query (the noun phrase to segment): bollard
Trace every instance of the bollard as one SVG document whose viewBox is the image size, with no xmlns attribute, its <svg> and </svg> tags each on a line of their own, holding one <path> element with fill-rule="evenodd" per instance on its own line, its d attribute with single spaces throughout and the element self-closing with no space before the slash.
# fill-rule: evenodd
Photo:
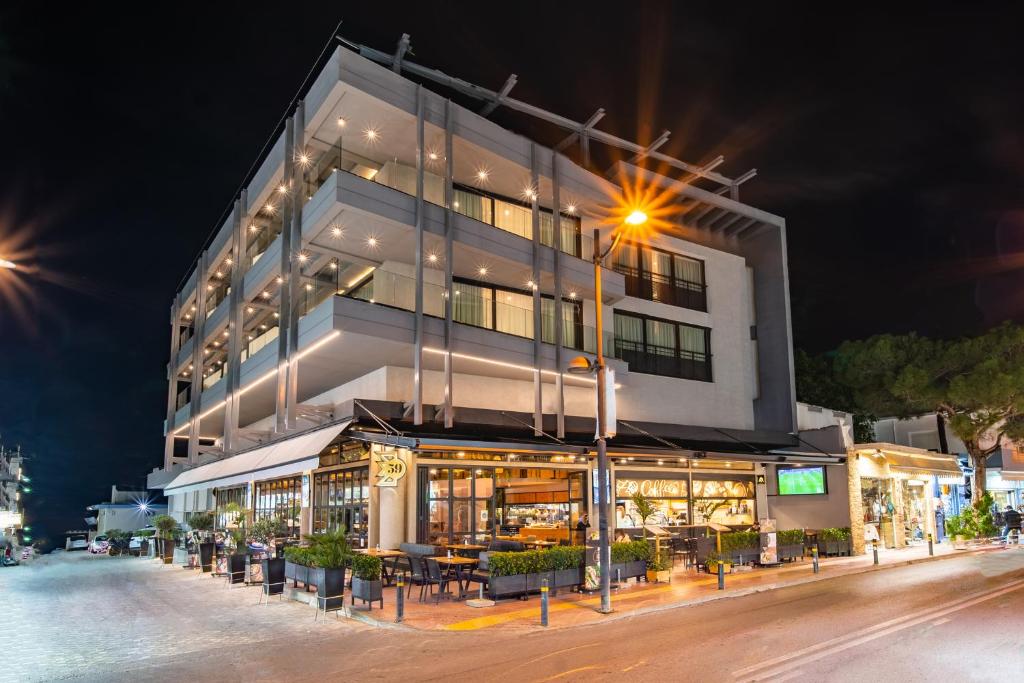
<svg viewBox="0 0 1024 683">
<path fill-rule="evenodd" d="M 720 561 L 717 563 L 718 577 L 718 590 L 724 590 L 725 584 L 725 580 L 724 563 Z"/>
<path fill-rule="evenodd" d="M 812 548 L 813 571 L 814 575 L 819 573 L 819 563 L 818 548 L 816 544 Z"/>
<path fill-rule="evenodd" d="M 874 565 L 878 565 L 879 563 L 878 550 L 877 545 L 877 541 L 872 541 L 873 557 L 873 561 Z"/>
<path fill-rule="evenodd" d="M 547 579 L 544 579 L 541 589 L 541 626 L 546 627 L 548 626 L 549 587 Z"/>
<path fill-rule="evenodd" d="M 405 572 L 403 572 L 398 576 L 397 583 L 396 606 L 396 614 L 395 623 L 401 623 L 404 618 L 404 600 Z"/>
<path fill-rule="evenodd" d="M 930 532 L 928 535 L 928 552 L 929 556 L 934 556 L 933 540 L 933 536 Z"/>
</svg>

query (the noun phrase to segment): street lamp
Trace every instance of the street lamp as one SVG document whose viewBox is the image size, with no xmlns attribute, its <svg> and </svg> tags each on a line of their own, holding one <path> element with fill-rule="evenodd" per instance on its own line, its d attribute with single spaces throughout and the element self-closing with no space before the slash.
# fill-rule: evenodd
<svg viewBox="0 0 1024 683">
<path fill-rule="evenodd" d="M 608 462 L 606 446 L 607 425 L 606 420 L 606 367 L 603 353 L 602 266 L 604 261 L 618 245 L 623 235 L 623 230 L 617 230 L 610 247 L 602 253 L 600 249 L 600 231 L 594 228 L 594 258 L 596 329 L 595 359 L 592 363 L 584 357 L 576 357 L 570 363 L 566 371 L 573 374 L 596 374 L 597 402 L 597 440 L 599 553 L 601 602 L 600 613 L 611 613 L 611 583 L 610 579 L 611 553 L 609 538 Z M 647 222 L 647 214 L 638 209 L 632 211 L 624 220 L 628 226 L 637 227 Z"/>
<path fill-rule="evenodd" d="M 6 259 L 0 258 L 0 268 L 8 269 L 12 269 L 12 270 L 17 268 L 17 264 L 11 261 Z"/>
</svg>

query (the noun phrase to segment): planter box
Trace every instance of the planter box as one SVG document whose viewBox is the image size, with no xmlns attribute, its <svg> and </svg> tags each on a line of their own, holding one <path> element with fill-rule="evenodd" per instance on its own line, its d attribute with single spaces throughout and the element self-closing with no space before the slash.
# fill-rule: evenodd
<svg viewBox="0 0 1024 683">
<path fill-rule="evenodd" d="M 204 542 L 199 544 L 199 562 L 202 572 L 211 572 L 213 568 L 215 547 L 216 547 L 214 542 Z"/>
<path fill-rule="evenodd" d="M 570 588 L 583 584 L 583 568 L 506 576 L 491 576 L 487 588 L 488 594 L 491 599 L 496 599 L 503 596 L 526 595 L 532 592 L 540 592 L 546 579 L 550 590 L 555 591 L 561 588 Z"/>
<path fill-rule="evenodd" d="M 646 580 L 650 583 L 658 582 L 663 583 L 671 583 L 671 570 L 647 570 L 646 575 Z"/>
<path fill-rule="evenodd" d="M 743 564 L 759 560 L 760 556 L 760 547 L 756 546 L 751 547 L 737 548 L 728 551 L 728 558 L 735 564 Z"/>
<path fill-rule="evenodd" d="M 354 606 L 356 599 L 360 599 L 365 603 L 369 603 L 372 611 L 372 602 L 379 602 L 382 609 L 383 607 L 383 600 L 382 596 L 383 584 L 382 580 L 366 580 L 355 577 L 352 580 L 352 596 L 351 601 Z"/>
<path fill-rule="evenodd" d="M 503 596 L 516 595 L 521 595 L 528 592 L 527 585 L 527 575 L 521 574 L 520 575 L 502 576 L 491 576 L 488 585 L 488 593 L 492 600 Z"/>
<path fill-rule="evenodd" d="M 610 575 L 612 582 L 621 581 L 630 578 L 646 578 L 646 562 L 641 560 L 623 563 L 612 563 L 611 568 Z"/>
<path fill-rule="evenodd" d="M 310 576 L 311 568 L 297 563 L 290 562 L 286 560 L 285 565 L 285 580 L 293 580 L 293 586 L 300 582 L 307 586 L 311 583 Z"/>
<path fill-rule="evenodd" d="M 229 584 L 244 583 L 246 578 L 247 555 L 243 554 L 231 554 L 226 557 L 226 572 Z"/>
<path fill-rule="evenodd" d="M 802 543 L 798 544 L 782 545 L 778 546 L 778 557 L 780 561 L 800 558 L 802 559 L 804 551 L 804 547 Z"/>
<path fill-rule="evenodd" d="M 169 539 L 159 539 L 159 552 L 164 564 L 172 564 L 173 560 L 175 547 L 173 541 Z"/>
<path fill-rule="evenodd" d="M 317 575 L 317 585 L 318 607 L 328 610 L 342 608 L 344 600 L 343 596 L 346 570 L 344 568 L 338 569 L 330 569 L 316 568 Z"/>
<path fill-rule="evenodd" d="M 265 587 L 265 591 L 270 595 L 275 595 L 283 592 L 284 584 L 285 580 L 284 575 L 284 559 L 273 558 L 261 560 L 262 578 L 262 582 Z"/>
<path fill-rule="evenodd" d="M 714 561 L 706 564 L 706 571 L 710 574 L 717 575 L 718 571 L 717 567 L 719 563 Z M 732 564 L 728 562 L 722 562 L 725 566 L 724 574 L 732 574 Z"/>
<path fill-rule="evenodd" d="M 823 555 L 827 556 L 850 555 L 850 539 L 844 539 L 842 540 L 826 540 L 822 541 L 821 546 L 824 551 Z"/>
<path fill-rule="evenodd" d="M 555 590 L 562 588 L 572 588 L 581 585 L 583 581 L 582 567 L 577 569 L 557 570 L 554 573 L 554 582 L 551 587 Z"/>
</svg>

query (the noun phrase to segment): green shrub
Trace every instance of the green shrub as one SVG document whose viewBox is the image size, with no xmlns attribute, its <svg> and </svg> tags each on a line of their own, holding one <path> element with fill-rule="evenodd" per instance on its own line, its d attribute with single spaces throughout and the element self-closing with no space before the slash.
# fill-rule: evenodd
<svg viewBox="0 0 1024 683">
<path fill-rule="evenodd" d="M 820 541 L 848 541 L 851 537 L 851 531 L 849 527 L 844 527 L 840 528 L 825 528 L 820 531 L 818 535 Z"/>
<path fill-rule="evenodd" d="M 612 564 L 619 564 L 638 561 L 646 561 L 650 559 L 652 553 L 650 545 L 645 541 L 640 540 L 636 541 L 611 543 L 611 560 Z"/>
<path fill-rule="evenodd" d="M 966 510 L 963 514 L 949 516 L 945 520 L 945 529 L 948 536 L 952 537 L 961 536 L 966 539 L 970 539 L 975 538 L 974 533 L 973 525 L 968 523 L 965 517 L 970 516 Z"/>
<path fill-rule="evenodd" d="M 802 529 L 796 529 L 792 530 L 787 530 L 779 531 L 777 535 L 777 545 L 781 546 L 786 545 L 801 545 L 804 543 L 805 537 L 804 533 Z"/>
<path fill-rule="evenodd" d="M 344 527 L 340 527 L 338 530 L 312 535 L 305 536 L 305 540 L 309 543 L 309 549 L 315 566 L 323 568 L 334 569 L 345 567 L 351 555 Z"/>
<path fill-rule="evenodd" d="M 583 567 L 585 556 L 585 546 L 556 546 L 545 551 L 550 558 L 552 570 L 557 571 L 577 569 Z"/>
<path fill-rule="evenodd" d="M 733 551 L 750 549 L 760 547 L 760 536 L 758 532 L 748 531 L 740 531 L 736 532 L 725 533 L 721 535 L 721 549 L 722 553 L 726 554 Z"/>
<path fill-rule="evenodd" d="M 353 576 L 362 580 L 371 581 L 381 580 L 382 575 L 383 562 L 380 558 L 368 555 L 356 553 L 350 556 Z"/>
<path fill-rule="evenodd" d="M 207 531 L 213 529 L 215 520 L 213 514 L 209 512 L 200 512 L 192 515 L 189 520 L 188 523 L 191 529 L 199 531 Z"/>
<path fill-rule="evenodd" d="M 166 514 L 161 514 L 153 518 L 152 525 L 157 528 L 160 537 L 166 539 L 170 539 L 174 537 L 179 527 L 177 520 Z"/>
<path fill-rule="evenodd" d="M 488 559 L 490 573 L 494 576 L 511 576 L 515 575 L 577 569 L 583 566 L 585 552 L 585 548 L 581 546 L 557 546 L 544 550 L 537 550 L 518 552 L 498 552 L 490 553 Z"/>
<path fill-rule="evenodd" d="M 994 501 L 990 493 L 986 493 L 972 504 L 973 511 L 972 522 L 974 537 L 981 538 L 985 538 L 998 535 L 999 531 L 994 523 L 992 511 Z"/>
<path fill-rule="evenodd" d="M 268 517 L 261 517 L 253 523 L 249 535 L 256 541 L 267 545 L 272 539 L 285 536 L 287 533 L 287 528 L 284 523 L 284 520 L 279 516 Z"/>
<path fill-rule="evenodd" d="M 310 548 L 295 546 L 291 546 L 284 549 L 285 559 L 292 563 L 308 567 L 315 566 L 315 557 Z"/>
</svg>

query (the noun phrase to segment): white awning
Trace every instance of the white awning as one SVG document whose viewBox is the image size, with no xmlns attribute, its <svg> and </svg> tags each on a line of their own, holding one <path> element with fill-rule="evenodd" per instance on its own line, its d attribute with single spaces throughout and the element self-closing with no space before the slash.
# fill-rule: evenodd
<svg viewBox="0 0 1024 683">
<path fill-rule="evenodd" d="M 224 487 L 297 474 L 318 467 L 320 452 L 332 442 L 351 422 L 344 422 L 294 435 L 269 444 L 251 449 L 223 459 L 184 471 L 168 483 L 164 488 L 165 495 L 177 494 L 218 487 Z"/>
</svg>

